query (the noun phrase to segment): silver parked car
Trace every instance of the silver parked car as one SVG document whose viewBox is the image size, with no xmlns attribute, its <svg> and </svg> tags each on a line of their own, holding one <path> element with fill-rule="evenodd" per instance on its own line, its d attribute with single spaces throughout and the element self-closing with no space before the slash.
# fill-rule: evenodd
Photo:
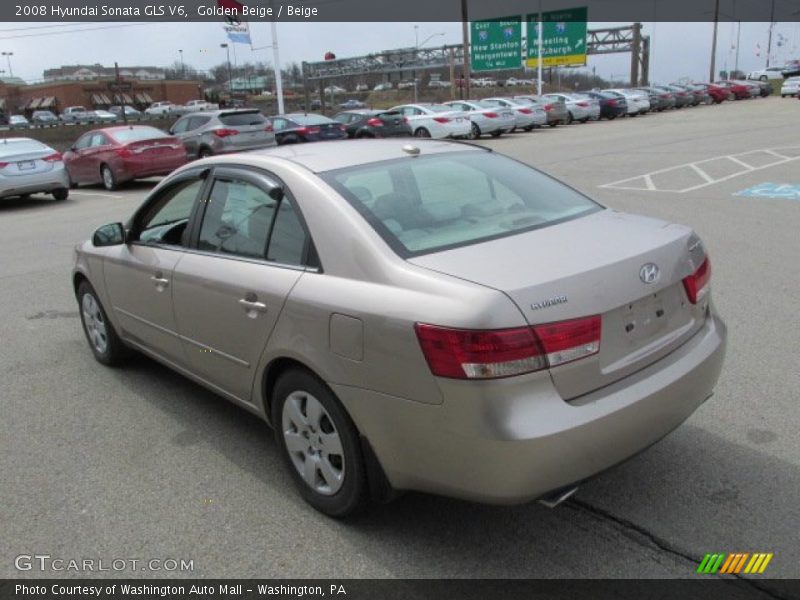
<svg viewBox="0 0 800 600">
<path fill-rule="evenodd" d="M 515 120 L 513 111 L 507 108 L 498 106 L 479 100 L 458 100 L 443 103 L 455 110 L 464 111 L 471 121 L 471 128 L 470 139 L 477 139 L 483 134 L 488 134 L 494 137 L 498 137 L 502 134 L 511 132 L 515 127 Z"/>
<path fill-rule="evenodd" d="M 533 104 L 523 101 L 517 101 L 513 99 L 504 97 L 484 98 L 481 103 L 488 105 L 500 107 L 512 110 L 515 118 L 515 128 L 523 129 L 525 131 L 531 131 L 533 128 L 542 126 L 547 123 L 547 113 L 541 105 L 537 104 Z"/>
<path fill-rule="evenodd" d="M 202 158 L 212 155 L 258 149 L 276 145 L 275 134 L 269 121 L 256 109 L 232 109 L 203 112 L 192 112 L 178 119 L 170 129 L 170 133 L 185 143 L 189 159 Z"/>
<path fill-rule="evenodd" d="M 727 331 L 711 301 L 709 256 L 696 234 L 687 227 L 610 210 L 535 169 L 487 149 L 459 143 L 428 140 L 365 140 L 286 147 L 208 159 L 180 168 L 157 185 L 127 223 L 105 225 L 76 249 L 73 283 L 86 337 L 98 362 L 117 365 L 133 347 L 272 423 L 279 450 L 303 498 L 327 515 L 342 516 L 358 510 L 370 496 L 387 497 L 392 490 L 418 490 L 489 503 L 516 503 L 546 496 L 554 501 L 563 498 L 581 481 L 638 453 L 677 427 L 711 396 L 722 366 Z"/>
<path fill-rule="evenodd" d="M 52 148 L 38 141 L 28 138 L 4 138 L 0 144 L 0 198 L 18 196 L 25 197 L 37 193 L 52 194 L 56 200 L 64 200 L 68 198 L 69 190 L 69 180 L 61 154 Z"/>
</svg>

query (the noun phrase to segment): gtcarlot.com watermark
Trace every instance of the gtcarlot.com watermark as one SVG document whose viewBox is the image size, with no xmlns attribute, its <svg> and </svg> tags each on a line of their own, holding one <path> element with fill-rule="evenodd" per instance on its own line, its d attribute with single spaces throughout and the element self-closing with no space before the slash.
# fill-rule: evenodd
<svg viewBox="0 0 800 600">
<path fill-rule="evenodd" d="M 53 556 L 46 554 L 20 554 L 14 558 L 14 567 L 20 571 L 51 572 L 191 572 L 195 569 L 193 559 L 159 558 L 142 559 L 138 558 L 70 558 Z"/>
</svg>

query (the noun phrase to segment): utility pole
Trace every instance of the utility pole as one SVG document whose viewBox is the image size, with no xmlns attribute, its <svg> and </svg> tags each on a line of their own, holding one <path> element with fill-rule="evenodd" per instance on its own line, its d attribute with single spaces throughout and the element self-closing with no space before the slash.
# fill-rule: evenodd
<svg viewBox="0 0 800 600">
<path fill-rule="evenodd" d="M 272 43 L 274 63 L 275 74 L 276 92 L 278 104 L 278 114 L 284 114 L 284 102 L 281 69 L 277 33 L 277 26 L 275 20 L 271 20 Z"/>
<path fill-rule="evenodd" d="M 230 58 L 230 51 L 228 43 L 223 43 L 219 46 L 225 49 L 227 58 L 227 64 L 229 83 L 228 88 L 229 86 L 229 95 L 232 100 L 232 72 Z"/>
<path fill-rule="evenodd" d="M 641 50 L 641 46 L 642 42 L 641 37 L 641 32 L 642 24 L 637 22 L 633 24 L 632 29 L 631 63 L 630 70 L 630 83 L 631 87 L 635 87 L 639 85 L 639 65 Z"/>
<path fill-rule="evenodd" d="M 709 82 L 714 82 L 715 78 L 715 67 L 717 40 L 719 13 L 719 0 L 715 0 L 714 25 L 713 30 L 711 54 L 710 69 Z"/>
<path fill-rule="evenodd" d="M 772 39 L 774 24 L 775 0 L 771 0 L 770 27 L 769 25 L 768 43 L 766 61 L 766 68 L 770 67 L 770 58 L 772 42 Z"/>
<path fill-rule="evenodd" d="M 537 77 L 537 96 L 542 96 L 542 80 L 543 58 L 542 51 L 543 53 L 543 23 L 542 0 L 539 0 L 538 32 L 537 41 L 538 54 Z"/>
<path fill-rule="evenodd" d="M 464 99 L 469 100 L 470 96 L 470 81 L 471 77 L 470 68 L 469 28 L 468 5 L 468 0 L 461 0 L 462 26 L 463 48 L 463 81 Z"/>
<path fill-rule="evenodd" d="M 181 68 L 181 78 L 185 80 L 185 67 L 183 55 L 183 50 L 179 49 Z"/>
</svg>

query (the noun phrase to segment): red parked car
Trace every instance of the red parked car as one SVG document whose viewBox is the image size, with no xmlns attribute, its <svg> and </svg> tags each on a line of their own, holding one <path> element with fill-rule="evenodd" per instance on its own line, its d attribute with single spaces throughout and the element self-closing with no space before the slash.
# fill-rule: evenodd
<svg viewBox="0 0 800 600">
<path fill-rule="evenodd" d="M 691 85 L 703 86 L 712 99 L 715 104 L 719 104 L 728 99 L 730 93 L 728 89 L 718 84 L 714 84 L 706 82 L 695 82 Z"/>
<path fill-rule="evenodd" d="M 714 84 L 728 90 L 730 94 L 732 94 L 736 100 L 746 99 L 750 97 L 750 91 L 748 86 L 731 81 L 719 81 Z"/>
<path fill-rule="evenodd" d="M 184 143 L 156 128 L 148 126 L 133 125 L 112 127 L 90 131 L 81 136 L 63 156 L 65 165 L 69 175 L 71 186 L 102 183 L 107 190 L 114 190 L 123 182 L 146 177 L 165 175 L 187 162 L 187 155 Z"/>
</svg>

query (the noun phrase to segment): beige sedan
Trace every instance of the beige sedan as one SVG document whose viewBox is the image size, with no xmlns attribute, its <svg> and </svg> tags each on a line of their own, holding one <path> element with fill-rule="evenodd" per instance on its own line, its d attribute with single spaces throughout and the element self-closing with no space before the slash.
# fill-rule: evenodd
<svg viewBox="0 0 800 600">
<path fill-rule="evenodd" d="M 159 184 L 127 223 L 105 225 L 77 248 L 73 282 L 87 339 L 96 359 L 105 365 L 120 365 L 131 350 L 145 353 L 269 422 L 301 495 L 317 509 L 335 517 L 354 513 L 371 498 L 384 499 L 401 490 L 417 490 L 490 503 L 517 503 L 539 498 L 556 505 L 580 482 L 650 446 L 685 420 L 712 394 L 723 362 L 726 330 L 711 301 L 709 260 L 702 242 L 689 228 L 610 210 L 534 169 L 483 148 L 452 142 L 367 140 L 280 148 L 207 159 L 182 167 Z"/>
</svg>

